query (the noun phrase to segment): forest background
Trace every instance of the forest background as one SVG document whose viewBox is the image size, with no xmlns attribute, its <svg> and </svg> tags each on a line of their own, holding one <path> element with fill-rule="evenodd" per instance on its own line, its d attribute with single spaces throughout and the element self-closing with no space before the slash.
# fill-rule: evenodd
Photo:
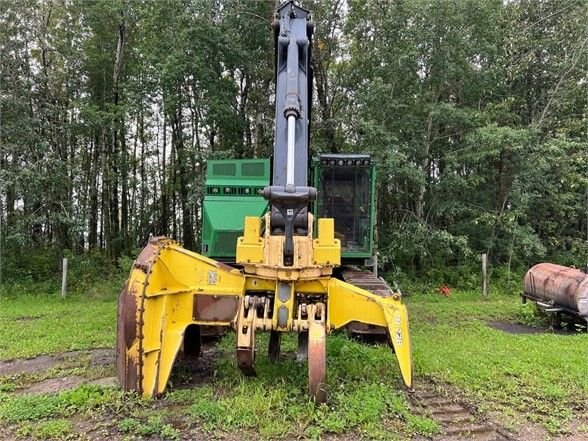
<svg viewBox="0 0 588 441">
<path fill-rule="evenodd" d="M 506 276 L 519 285 L 521 273 L 533 263 L 545 260 L 568 265 L 586 265 L 588 257 L 588 30 L 588 9 L 584 0 L 390 0 L 304 0 L 300 4 L 313 12 L 316 28 L 313 44 L 314 91 L 310 148 L 314 152 L 365 152 L 374 156 L 378 169 L 378 232 L 380 269 L 392 277 L 467 286 L 479 283 L 479 254 L 487 252 L 494 277 Z M 0 279 L 6 289 L 30 283 L 57 286 L 62 256 L 70 257 L 71 284 L 79 288 L 121 271 L 152 235 L 167 235 L 182 241 L 188 249 L 199 250 L 204 177 L 207 159 L 269 157 L 272 151 L 274 112 L 273 36 L 270 27 L 277 0 L 95 0 L 0 1 Z"/>
</svg>

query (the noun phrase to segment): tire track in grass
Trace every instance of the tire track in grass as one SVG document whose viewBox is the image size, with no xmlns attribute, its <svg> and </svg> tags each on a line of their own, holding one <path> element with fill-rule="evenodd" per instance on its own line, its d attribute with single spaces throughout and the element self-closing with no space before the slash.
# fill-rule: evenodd
<svg viewBox="0 0 588 441">
<path fill-rule="evenodd" d="M 416 410 L 426 414 L 437 422 L 441 430 L 439 434 L 434 437 L 434 441 L 460 441 L 464 440 L 481 441 L 511 441 L 515 439 L 504 430 L 493 423 L 482 419 L 469 407 L 455 400 L 448 394 L 438 393 L 434 384 L 421 384 L 411 396 L 411 400 Z"/>
<path fill-rule="evenodd" d="M 16 359 L 5 361 L 0 361 L 0 378 L 8 378 L 23 374 L 32 375 L 45 373 L 57 368 L 75 368 L 80 367 L 101 368 L 114 366 L 114 349 L 94 349 L 92 350 L 70 351 L 52 355 L 42 355 L 26 359 Z M 22 394 L 35 394 L 59 392 L 65 390 L 72 389 L 82 384 L 94 384 L 102 386 L 115 386 L 117 383 L 115 377 L 85 378 L 76 374 L 59 377 L 51 377 L 38 380 L 17 388 L 15 392 Z"/>
</svg>

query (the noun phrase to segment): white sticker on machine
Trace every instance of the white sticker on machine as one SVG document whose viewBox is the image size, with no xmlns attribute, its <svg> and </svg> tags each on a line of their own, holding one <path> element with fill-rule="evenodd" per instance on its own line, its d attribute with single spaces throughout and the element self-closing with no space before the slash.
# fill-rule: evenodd
<svg viewBox="0 0 588 441">
<path fill-rule="evenodd" d="M 397 346 L 401 346 L 403 343 L 402 333 L 400 329 L 397 329 L 396 332 L 396 344 Z"/>
<path fill-rule="evenodd" d="M 218 274 L 216 270 L 209 270 L 208 273 L 207 283 L 210 285 L 215 285 L 217 284 Z"/>
</svg>

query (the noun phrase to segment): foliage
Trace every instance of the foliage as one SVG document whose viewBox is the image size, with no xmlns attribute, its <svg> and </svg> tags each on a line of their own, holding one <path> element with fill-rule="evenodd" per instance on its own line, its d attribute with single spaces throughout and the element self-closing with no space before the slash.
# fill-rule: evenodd
<svg viewBox="0 0 588 441">
<path fill-rule="evenodd" d="M 530 326 L 534 326 L 541 327 L 539 326 L 549 327 L 552 321 L 552 317 L 534 304 L 529 302 L 525 304 L 522 304 L 518 312 L 517 316 L 518 322 Z"/>
<path fill-rule="evenodd" d="M 380 162 L 380 250 L 383 260 L 417 273 L 435 266 L 457 265 L 477 254 L 488 252 L 492 262 L 520 268 L 542 259 L 582 262 L 586 259 L 586 218 L 586 134 L 581 122 L 584 106 L 575 97 L 587 67 L 578 63 L 585 40 L 578 44 L 581 21 L 571 12 L 581 4 L 574 1 L 562 8 L 559 2 L 506 2 L 490 1 L 467 2 L 351 2 L 345 30 L 350 39 L 351 66 L 347 72 L 350 101 L 360 111 L 351 113 L 350 138 L 358 140 L 351 148 L 372 152 Z"/>
<path fill-rule="evenodd" d="M 379 173 L 378 194 L 380 261 L 384 270 L 423 275 L 429 267 L 459 267 L 485 251 L 492 262 L 518 271 L 541 259 L 567 264 L 585 263 L 588 254 L 586 206 L 588 148 L 585 119 L 586 44 L 582 1 L 479 0 L 474 2 L 417 0 L 394 2 L 347 0 L 307 0 L 302 3 L 313 11 L 316 22 L 312 64 L 315 74 L 315 103 L 312 118 L 311 146 L 314 152 L 367 152 L 376 158 Z M 1 59 L 0 206 L 3 279 L 9 282 L 48 281 L 55 287 L 62 255 L 72 256 L 73 284 L 90 285 L 95 267 L 111 274 L 119 256 L 132 255 L 153 235 L 171 235 L 192 249 L 198 249 L 203 179 L 207 157 L 268 157 L 273 145 L 273 42 L 271 28 L 274 2 L 225 0 L 83 2 L 75 0 L 37 4 L 32 0 L 6 3 L 1 19 L 0 50 Z"/>
</svg>

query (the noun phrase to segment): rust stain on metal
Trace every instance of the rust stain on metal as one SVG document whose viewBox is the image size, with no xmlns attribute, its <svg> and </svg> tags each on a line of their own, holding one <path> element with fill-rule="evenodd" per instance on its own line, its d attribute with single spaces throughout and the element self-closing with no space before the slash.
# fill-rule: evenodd
<svg viewBox="0 0 588 441">
<path fill-rule="evenodd" d="M 256 376 L 256 372 L 254 367 L 255 353 L 255 348 L 237 348 L 237 362 L 238 366 L 242 373 L 246 376 Z"/>
<path fill-rule="evenodd" d="M 136 320 L 137 304 L 137 300 L 134 291 L 125 293 L 123 301 L 124 315 L 123 314 L 124 324 L 124 339 L 127 348 L 130 348 L 136 339 L 137 333 L 137 324 Z"/>
<path fill-rule="evenodd" d="M 164 247 L 167 243 L 172 242 L 168 239 L 163 237 L 154 237 L 149 240 L 147 245 L 141 252 L 137 258 L 134 263 L 134 267 L 143 270 L 147 275 L 160 249 Z"/>
<path fill-rule="evenodd" d="M 317 324 L 315 329 L 309 330 L 308 339 L 308 379 L 309 393 L 317 405 L 326 401 L 326 350 L 325 333 L 324 328 L 321 332 L 317 328 L 324 325 Z"/>
<path fill-rule="evenodd" d="M 157 354 L 157 359 L 155 373 L 155 381 L 153 390 L 156 395 L 159 396 L 161 395 L 156 392 L 159 390 L 159 379 L 160 375 L 161 359 L 162 352 L 160 349 Z M 163 326 L 160 331 L 160 336 L 158 341 L 163 342 L 163 335 L 164 331 Z"/>
<path fill-rule="evenodd" d="M 142 251 L 134 263 L 134 268 L 141 270 L 144 275 L 140 276 L 136 274 L 126 283 L 119 295 L 117 317 L 117 358 L 116 362 L 117 376 L 124 391 L 136 390 L 140 395 L 143 391 L 142 379 L 143 361 L 143 337 L 145 290 L 149 283 L 148 278 L 161 250 L 173 241 L 167 238 L 156 237 L 150 239 L 149 243 Z M 134 356 L 129 356 L 129 349 L 137 343 L 138 349 Z"/>
<path fill-rule="evenodd" d="M 122 390 L 129 391 L 137 390 L 141 387 L 141 383 L 138 381 L 137 372 L 138 371 L 136 363 L 132 359 L 128 359 L 128 362 L 126 368 L 125 382 Z"/>
<path fill-rule="evenodd" d="M 136 339 L 137 326 L 136 317 L 136 298 L 133 291 L 129 291 L 127 282 L 124 286 L 119 296 L 117 316 L 118 314 L 117 327 L 117 351 L 116 355 L 117 375 L 123 390 L 127 391 L 135 389 L 137 385 L 137 368 L 135 363 L 127 354 L 127 350 L 132 346 Z"/>
<path fill-rule="evenodd" d="M 541 263 L 533 267 L 525 274 L 524 283 L 524 290 L 526 295 L 551 304 L 567 308 L 571 310 L 579 312 L 580 308 L 579 304 L 581 299 L 588 297 L 588 275 L 577 269 L 565 267 L 549 263 Z"/>
<path fill-rule="evenodd" d="M 127 390 L 126 373 L 126 348 L 127 350 L 125 331 L 126 320 L 124 320 L 126 310 L 125 308 L 125 304 L 128 282 L 126 282 L 122 289 L 118 299 L 117 318 L 117 350 L 116 354 L 117 376 L 120 383 L 124 390 Z"/>
<path fill-rule="evenodd" d="M 233 296 L 199 295 L 194 295 L 193 318 L 195 320 L 210 321 L 223 321 L 230 322 L 235 318 L 239 304 L 239 296 Z"/>
</svg>

